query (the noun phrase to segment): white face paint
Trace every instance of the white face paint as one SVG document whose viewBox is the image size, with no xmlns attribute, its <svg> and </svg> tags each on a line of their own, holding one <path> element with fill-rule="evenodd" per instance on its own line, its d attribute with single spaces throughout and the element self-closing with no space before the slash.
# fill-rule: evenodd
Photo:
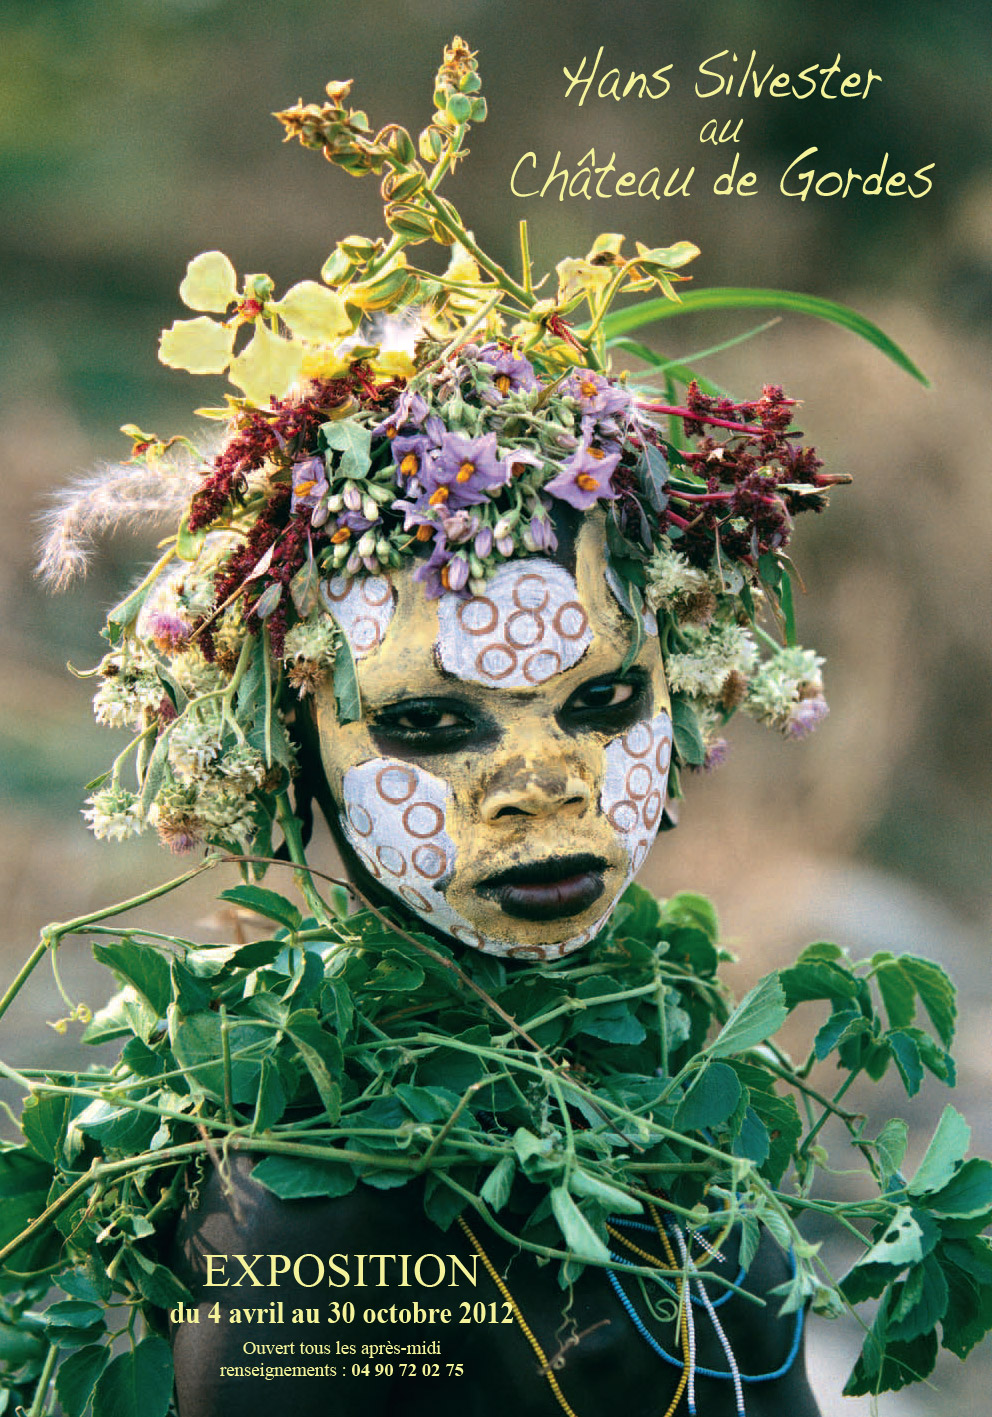
<svg viewBox="0 0 992 1417">
<path fill-rule="evenodd" d="M 539 557 L 503 565 L 478 598 L 447 594 L 430 603 L 408 573 L 373 585 L 370 604 L 367 581 L 331 584 L 325 598 L 356 657 L 365 716 L 360 723 L 338 725 L 331 690 L 319 691 L 316 702 L 323 760 L 346 840 L 365 871 L 437 930 L 494 955 L 554 959 L 585 944 L 602 926 L 646 855 L 661 820 L 673 734 L 657 639 L 647 638 L 630 670 L 621 674 L 632 626 L 606 585 L 601 553 L 586 524 L 579 538 L 576 577 L 560 565 Z"/>
</svg>

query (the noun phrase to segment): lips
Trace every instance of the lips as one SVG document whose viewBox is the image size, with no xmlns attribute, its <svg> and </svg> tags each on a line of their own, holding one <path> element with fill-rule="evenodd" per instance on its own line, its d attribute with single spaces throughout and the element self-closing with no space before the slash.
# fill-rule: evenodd
<svg viewBox="0 0 992 1417">
<path fill-rule="evenodd" d="M 603 876 L 609 864 L 602 858 L 587 853 L 561 857 L 551 857 L 514 867 L 486 878 L 476 886 L 477 892 L 495 900 L 505 913 L 514 918 L 535 921 L 546 921 L 569 918 L 584 913 L 604 892 Z"/>
</svg>

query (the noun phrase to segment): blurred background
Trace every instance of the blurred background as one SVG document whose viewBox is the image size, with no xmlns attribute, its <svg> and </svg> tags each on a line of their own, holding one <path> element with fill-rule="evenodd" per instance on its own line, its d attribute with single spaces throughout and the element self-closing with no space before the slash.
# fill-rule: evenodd
<svg viewBox="0 0 992 1417">
<path fill-rule="evenodd" d="M 1 976 L 11 978 L 47 920 L 69 918 L 167 878 L 175 866 L 149 841 L 114 847 L 92 841 L 79 818 L 84 786 L 109 761 L 114 735 L 91 724 L 90 686 L 65 672 L 99 660 L 101 617 L 149 557 L 152 544 L 124 536 L 103 545 L 86 582 L 54 599 L 32 582 L 36 516 L 53 487 L 130 447 L 116 429 L 127 421 L 159 434 L 195 432 L 192 407 L 217 400 L 222 384 L 164 370 L 155 355 L 158 330 L 185 313 L 175 291 L 192 254 L 219 246 L 241 271 L 269 271 L 279 288 L 316 273 L 338 236 L 381 231 L 375 182 L 353 182 L 298 146 L 283 147 L 271 110 L 322 97 L 328 78 L 355 77 L 354 102 L 417 133 L 429 117 L 431 82 L 444 41 L 458 31 L 478 50 L 491 119 L 473 133 L 471 158 L 447 188 L 485 248 L 513 267 L 519 218 L 528 217 L 536 270 L 588 249 L 598 232 L 620 230 L 651 245 L 696 241 L 695 284 L 787 287 L 847 301 L 883 326 L 930 376 L 928 391 L 848 333 L 795 316 L 707 364 L 708 373 L 744 397 L 775 381 L 804 401 L 799 422 L 831 468 L 855 474 L 826 516 L 802 522 L 792 548 L 811 594 L 800 606 L 800 638 L 826 655 L 831 716 L 812 742 L 799 746 L 736 723 L 730 765 L 711 777 L 691 779 L 679 829 L 659 842 L 644 877 L 660 894 L 687 887 L 712 893 L 739 961 L 728 973 L 739 990 L 813 939 L 834 938 L 860 956 L 880 947 L 930 954 L 950 967 L 963 993 L 958 1104 L 988 1154 L 989 890 L 992 867 L 989 394 L 992 293 L 992 195 L 987 7 L 978 3 L 924 4 L 709 0 L 702 5 L 501 0 L 378 0 L 5 0 L 0 21 L 0 264 L 0 437 L 5 514 L 0 519 Z M 542 182 L 557 152 L 571 172 L 592 146 L 599 165 L 615 152 L 618 172 L 696 168 L 687 198 L 516 199 L 508 186 L 516 159 L 533 150 Z M 881 74 L 865 99 L 694 97 L 699 63 L 741 77 L 752 48 L 758 74 L 840 64 L 840 73 Z M 3 1022 L 2 1056 L 17 1063 L 79 1065 L 78 1028 L 59 1035 L 46 1025 L 66 1011 L 43 969 Z M 874 172 L 888 152 L 888 172 L 934 164 L 929 196 L 784 197 L 779 176 L 809 146 L 820 150 L 794 170 Z M 897 1417 L 984 1410 L 991 1364 L 985 1351 L 964 1366 L 945 1354 L 930 1389 L 883 1399 L 879 1411 Z M 566 98 L 564 74 L 604 46 L 599 73 L 673 67 L 666 99 Z M 869 1409 L 837 1394 L 860 1340 L 855 1326 L 815 1324 L 813 1370 L 827 1417 Z M 744 313 L 668 321 L 652 338 L 668 355 L 686 356 L 769 317 Z M 215 934 L 231 927 L 213 913 L 214 879 L 142 912 L 142 921 Z M 909 1115 L 920 1151 L 947 1097 L 929 1083 L 907 1114 L 896 1088 L 861 1102 L 878 1116 Z M 62 952 L 67 993 L 97 1006 L 110 987 L 77 940 Z M 754 197 L 718 197 L 711 186 L 735 154 L 758 178 Z M 698 131 L 710 119 L 742 125 L 737 146 L 700 144 Z M 332 866 L 330 846 L 320 843 L 314 863 Z"/>
</svg>

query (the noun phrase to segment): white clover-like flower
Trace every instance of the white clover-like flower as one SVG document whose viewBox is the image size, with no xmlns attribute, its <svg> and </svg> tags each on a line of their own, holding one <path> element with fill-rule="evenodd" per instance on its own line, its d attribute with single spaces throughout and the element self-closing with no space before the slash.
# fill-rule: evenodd
<svg viewBox="0 0 992 1417">
<path fill-rule="evenodd" d="M 266 766 L 262 755 L 247 743 L 238 743 L 223 753 L 221 758 L 214 763 L 213 769 L 226 790 L 243 797 L 248 796 L 261 785 L 266 775 Z"/>
<path fill-rule="evenodd" d="M 684 554 L 665 545 L 657 547 L 645 568 L 647 583 L 644 597 L 652 610 L 670 608 L 678 599 L 710 589 L 710 578 L 705 572 L 691 565 Z"/>
<path fill-rule="evenodd" d="M 160 706 L 164 693 L 162 682 L 154 672 L 148 660 L 133 657 L 125 662 L 118 656 L 108 656 L 101 667 L 105 678 L 93 697 L 93 710 L 96 721 L 103 726 L 139 731 L 145 727 L 146 710 L 156 711 Z"/>
<path fill-rule="evenodd" d="M 824 660 L 813 651 L 794 646 L 781 648 L 759 666 L 751 680 L 744 710 L 760 721 L 785 730 L 798 705 L 815 700 L 823 704 L 823 711 L 806 710 L 801 717 L 802 728 L 789 736 L 804 736 L 824 715 L 826 706 L 822 696 L 823 684 L 821 670 Z"/>
<path fill-rule="evenodd" d="M 319 613 L 292 626 L 286 633 L 283 654 L 284 662 L 303 660 L 329 666 L 334 662 L 337 633 L 333 622 L 327 614 Z"/>
<path fill-rule="evenodd" d="M 122 841 L 142 833 L 145 824 L 142 818 L 140 801 L 136 794 L 117 785 L 97 791 L 87 799 L 88 805 L 81 810 L 84 819 L 96 838 L 117 841 Z"/>
<path fill-rule="evenodd" d="M 219 836 L 236 841 L 245 851 L 258 830 L 251 800 L 238 793 L 213 784 L 206 784 L 201 789 L 197 797 L 196 813 L 208 837 Z"/>
<path fill-rule="evenodd" d="M 666 676 L 671 690 L 705 698 L 719 698 L 730 672 L 748 675 L 757 658 L 757 647 L 750 633 L 735 625 L 718 625 L 705 630 L 688 627 L 684 633 L 689 647 L 686 652 L 668 654 L 665 661 Z"/>
<path fill-rule="evenodd" d="M 221 750 L 223 723 L 219 712 L 210 707 L 192 711 L 175 726 L 170 735 L 169 750 L 170 764 L 179 779 L 187 783 L 202 775 L 205 769 L 216 760 Z"/>
<path fill-rule="evenodd" d="M 224 687 L 226 683 L 225 677 L 220 669 L 214 664 L 210 664 L 194 646 L 170 656 L 169 669 L 176 681 L 190 699 L 194 699 Z"/>
</svg>

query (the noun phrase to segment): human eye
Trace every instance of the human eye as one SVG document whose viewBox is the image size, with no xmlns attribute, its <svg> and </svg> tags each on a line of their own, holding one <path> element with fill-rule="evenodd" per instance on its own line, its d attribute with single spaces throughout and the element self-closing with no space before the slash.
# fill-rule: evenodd
<svg viewBox="0 0 992 1417">
<path fill-rule="evenodd" d="M 588 681 L 578 687 L 570 696 L 559 712 L 559 719 L 563 726 L 604 731 L 617 731 L 645 715 L 648 695 L 648 682 L 645 676 L 634 672 L 623 674 L 618 672 Z"/>
<path fill-rule="evenodd" d="M 467 744 L 479 730 L 473 716 L 464 706 L 447 700 L 430 698 L 399 701 L 380 710 L 375 714 L 370 725 L 371 732 L 378 741 L 403 746 L 410 750 L 428 753 L 451 751 Z"/>
</svg>

